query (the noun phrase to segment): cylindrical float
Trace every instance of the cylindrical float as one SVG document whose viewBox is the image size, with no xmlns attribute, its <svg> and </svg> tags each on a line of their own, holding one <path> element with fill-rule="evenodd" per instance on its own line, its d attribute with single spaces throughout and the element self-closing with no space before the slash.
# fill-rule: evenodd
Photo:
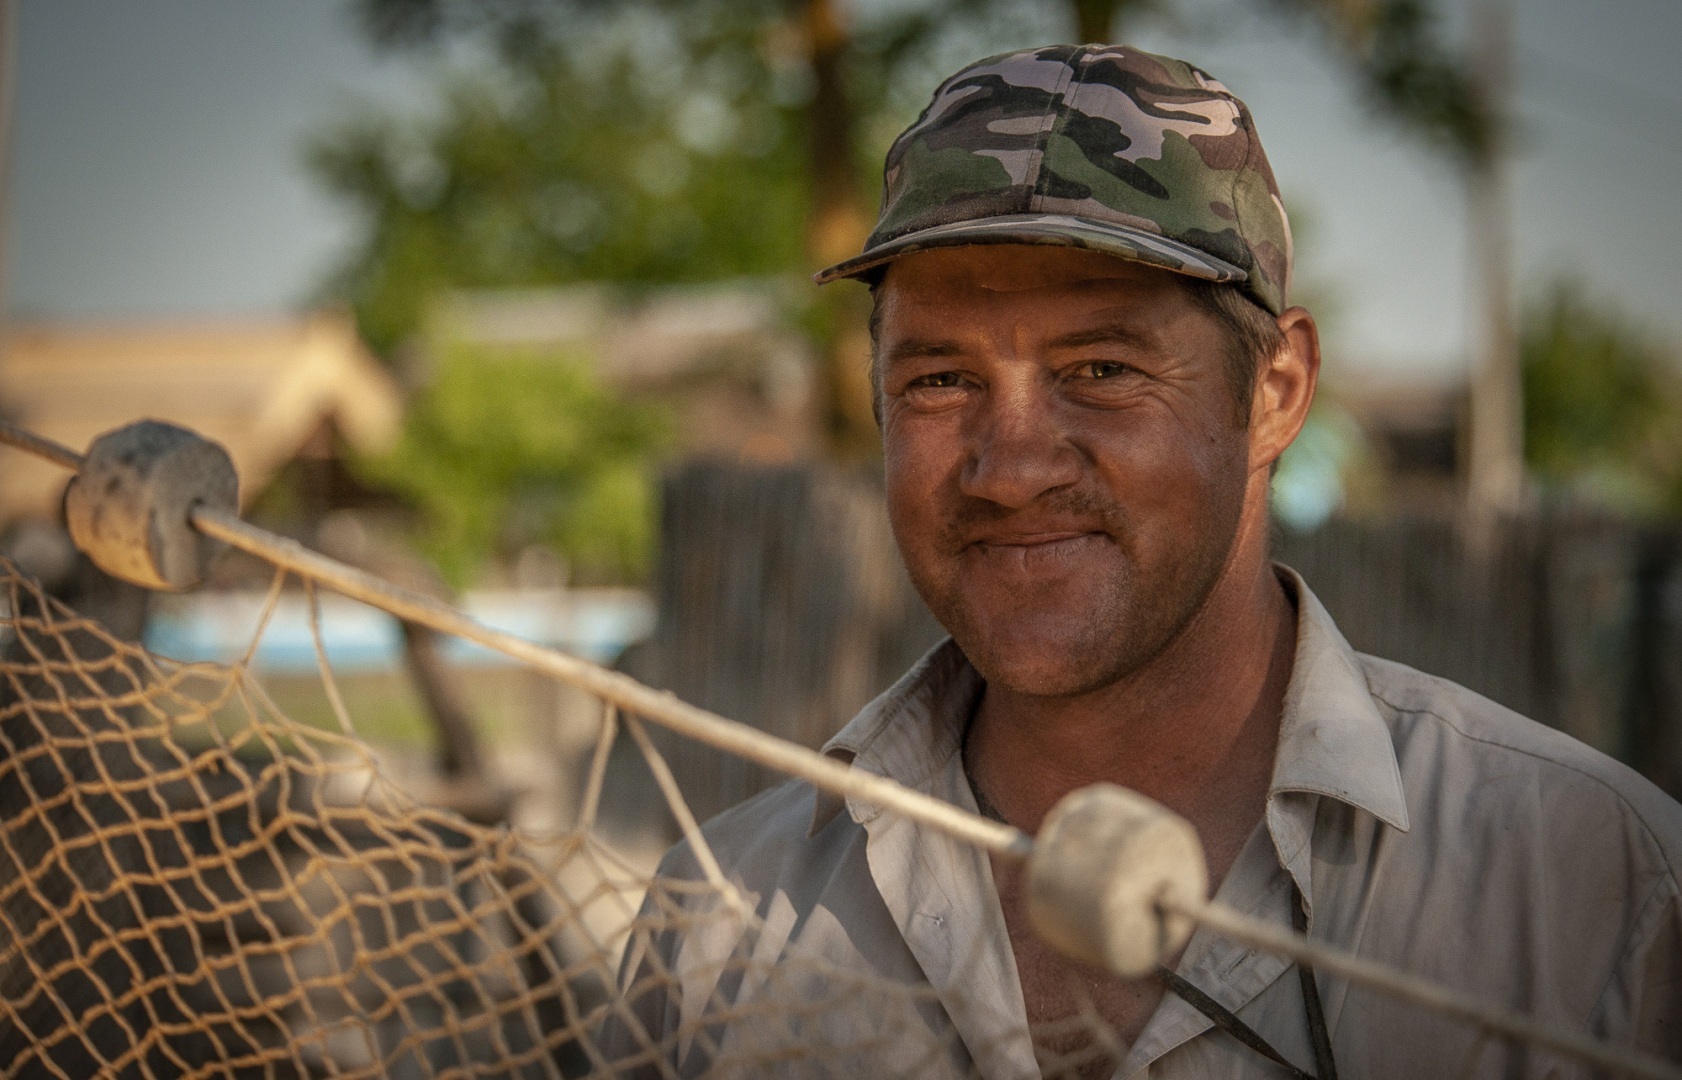
<svg viewBox="0 0 1682 1080">
<path fill-rule="evenodd" d="M 65 505 L 68 528 L 75 543 L 98 567 L 115 577 L 154 590 L 179 591 L 199 585 L 220 545 L 196 532 L 188 516 L 198 506 L 234 513 L 238 507 L 238 477 L 228 453 L 220 446 L 184 428 L 148 419 L 102 435 L 91 444 L 82 467 L 68 488 Z"/>
<path fill-rule="evenodd" d="M 1049 943 L 1072 958 L 1129 978 L 1146 975 L 1188 939 L 1193 928 L 1189 919 L 1164 912 L 1161 900 L 1198 903 L 1206 900 L 1207 870 L 1197 833 L 1187 821 L 1147 797 L 1113 784 L 1096 784 L 1069 793 L 1050 811 L 1037 835 L 1027 869 L 1028 916 L 1034 929 Z"/>
</svg>

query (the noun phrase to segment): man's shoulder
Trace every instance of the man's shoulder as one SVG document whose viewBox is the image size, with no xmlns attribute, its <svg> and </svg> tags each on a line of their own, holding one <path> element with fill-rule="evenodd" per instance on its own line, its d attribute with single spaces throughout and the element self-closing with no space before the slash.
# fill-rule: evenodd
<svg viewBox="0 0 1682 1080">
<path fill-rule="evenodd" d="M 800 780 L 790 780 L 768 789 L 720 813 L 701 826 L 702 837 L 726 874 L 753 889 L 814 871 L 823 862 L 833 862 L 844 855 L 854 823 L 845 810 L 814 831 L 813 826 L 818 794 L 811 784 Z M 688 842 L 681 842 L 669 851 L 661 867 L 661 876 L 698 877 L 702 874 Z"/>
<path fill-rule="evenodd" d="M 1423 792 L 1475 788 L 1489 792 L 1491 798 L 1474 798 L 1471 807 L 1518 824 L 1528 815 L 1531 828 L 1550 828 L 1553 815 L 1567 813 L 1622 819 L 1645 834 L 1672 869 L 1682 869 L 1682 806 L 1636 771 L 1565 733 L 1528 718 L 1461 685 L 1393 661 L 1357 653 L 1372 697 L 1391 729 L 1411 809 Z M 1500 793 L 1524 795 L 1519 799 L 1497 797 Z M 1452 784 L 1440 783 L 1446 774 L 1452 774 Z"/>
</svg>

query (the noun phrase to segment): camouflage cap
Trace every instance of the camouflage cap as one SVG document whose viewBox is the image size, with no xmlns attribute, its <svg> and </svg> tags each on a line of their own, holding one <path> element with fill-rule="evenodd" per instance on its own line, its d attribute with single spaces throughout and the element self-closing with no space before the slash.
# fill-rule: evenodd
<svg viewBox="0 0 1682 1080">
<path fill-rule="evenodd" d="M 1053 46 L 988 58 L 965 68 L 941 84 L 923 115 L 894 142 L 886 158 L 881 215 L 861 254 L 817 274 L 817 282 L 869 276 L 897 256 L 926 248 L 987 243 L 1058 244 L 1093 249 L 1206 280 L 1237 283 L 1262 306 L 1277 315 L 1285 306 L 1291 266 L 1290 227 L 1248 109 L 1220 83 L 1186 63 L 1122 46 Z"/>
</svg>

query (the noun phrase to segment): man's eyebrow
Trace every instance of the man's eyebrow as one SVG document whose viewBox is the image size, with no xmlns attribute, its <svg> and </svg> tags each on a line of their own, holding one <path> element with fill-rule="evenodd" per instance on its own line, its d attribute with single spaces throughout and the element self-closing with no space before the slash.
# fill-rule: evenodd
<svg viewBox="0 0 1682 1080">
<path fill-rule="evenodd" d="M 886 352 L 884 358 L 887 363 L 913 359 L 933 357 L 945 357 L 958 355 L 963 351 L 955 341 L 934 339 L 908 339 L 895 344 Z"/>
<path fill-rule="evenodd" d="M 1051 349 L 1074 349 L 1094 345 L 1112 344 L 1121 345 L 1142 345 L 1150 341 L 1148 336 L 1126 325 L 1113 324 L 1072 332 L 1053 339 L 1046 346 Z"/>
</svg>

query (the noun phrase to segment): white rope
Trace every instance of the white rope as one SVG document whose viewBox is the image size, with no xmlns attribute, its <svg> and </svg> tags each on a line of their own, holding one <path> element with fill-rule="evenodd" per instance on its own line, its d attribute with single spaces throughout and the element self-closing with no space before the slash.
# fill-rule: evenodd
<svg viewBox="0 0 1682 1080">
<path fill-rule="evenodd" d="M 695 706 L 594 663 L 487 627 L 449 606 L 312 551 L 293 541 L 242 522 L 237 516 L 200 507 L 191 513 L 191 523 L 202 533 L 404 620 L 486 646 L 613 704 L 629 717 L 641 716 L 679 734 L 806 781 L 823 790 L 894 811 L 969 844 L 1015 861 L 1032 854 L 1033 838 L 1013 827 L 963 810 L 944 801 Z M 1525 1014 L 1488 1004 L 1429 981 L 1315 941 L 1214 902 L 1163 906 L 1235 941 L 1268 951 L 1374 991 L 1461 1018 L 1489 1032 L 1541 1046 L 1627 1075 L 1658 1080 L 1682 1080 L 1682 1067 L 1645 1053 L 1572 1032 L 1561 1032 Z M 81 454 L 0 420 L 0 441 L 73 469 L 81 467 Z"/>
<path fill-rule="evenodd" d="M 0 419 L 0 443 L 5 443 L 73 471 L 79 471 L 83 463 L 83 455 L 52 440 L 40 436 Z"/>
<path fill-rule="evenodd" d="M 1200 904 L 1161 904 L 1162 909 L 1186 917 L 1241 944 L 1288 957 L 1318 973 L 1336 975 L 1393 998 L 1461 1018 L 1484 1030 L 1537 1045 L 1634 1076 L 1665 1078 L 1682 1077 L 1682 1069 L 1662 1059 L 1630 1048 L 1617 1046 L 1574 1031 L 1561 1030 L 1521 1013 L 1494 1007 L 1465 994 L 1414 975 L 1362 959 L 1358 956 L 1240 913 L 1223 905 L 1211 902 Z"/>
<path fill-rule="evenodd" d="M 453 608 L 306 549 L 302 545 L 247 524 L 230 514 L 202 509 L 194 511 L 191 522 L 203 533 L 393 615 L 491 648 L 618 706 L 624 713 L 640 715 L 679 734 L 814 784 L 825 791 L 886 807 L 972 845 L 1019 859 L 1031 852 L 1031 839 L 1018 829 L 964 811 L 930 795 L 908 789 L 891 780 L 853 768 L 820 753 L 683 702 L 670 692 L 654 690 L 622 673 L 484 626 Z"/>
</svg>

